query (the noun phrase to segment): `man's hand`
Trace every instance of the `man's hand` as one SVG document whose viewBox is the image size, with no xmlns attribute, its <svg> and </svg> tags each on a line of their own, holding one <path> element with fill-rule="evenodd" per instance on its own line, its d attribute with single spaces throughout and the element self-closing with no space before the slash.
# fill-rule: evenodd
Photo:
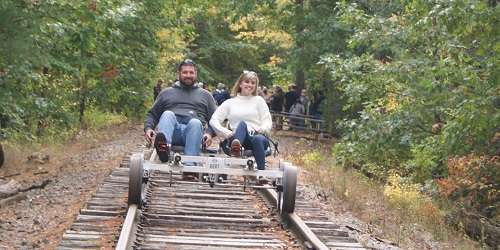
<svg viewBox="0 0 500 250">
<path fill-rule="evenodd" d="M 212 136 L 210 134 L 206 133 L 203 135 L 202 142 L 206 147 L 207 147 L 211 145 L 212 141 Z"/>
<path fill-rule="evenodd" d="M 152 140 L 155 135 L 155 131 L 152 129 L 147 129 L 145 133 L 145 138 L 148 143 L 152 143 Z"/>
</svg>

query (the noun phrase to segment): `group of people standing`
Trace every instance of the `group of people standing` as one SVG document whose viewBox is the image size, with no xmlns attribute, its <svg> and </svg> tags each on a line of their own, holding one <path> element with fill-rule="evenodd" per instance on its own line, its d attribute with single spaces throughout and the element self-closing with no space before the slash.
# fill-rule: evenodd
<svg viewBox="0 0 500 250">
<path fill-rule="evenodd" d="M 278 113 L 285 112 L 289 117 L 291 125 L 295 127 L 305 127 L 304 119 L 294 118 L 295 117 L 299 117 L 305 115 L 311 116 L 315 119 L 321 119 L 322 112 L 321 107 L 324 97 L 321 91 L 315 92 L 312 98 L 308 95 L 307 89 L 298 90 L 295 84 L 288 87 L 288 92 L 285 93 L 280 86 L 275 86 L 272 94 L 268 98 L 268 105 L 271 111 Z M 275 118 L 276 128 L 281 129 L 282 117 L 280 116 Z"/>
<path fill-rule="evenodd" d="M 146 139 L 153 144 L 161 162 L 167 162 L 169 158 L 171 145 L 177 145 L 184 146 L 184 154 L 189 155 L 199 155 L 202 145 L 209 146 L 212 142 L 212 138 L 217 135 L 223 138 L 230 149 L 230 154 L 234 156 L 241 156 L 241 148 L 252 149 L 258 169 L 265 170 L 265 152 L 269 145 L 269 141 L 266 136 L 272 128 L 272 121 L 269 109 L 264 99 L 257 94 L 259 79 L 257 73 L 250 71 L 245 71 L 239 76 L 232 89 L 233 98 L 223 100 L 219 106 L 212 94 L 199 86 L 196 82 L 197 78 L 197 71 L 195 63 L 188 59 L 181 62 L 177 68 L 177 79 L 172 86 L 159 92 L 152 107 L 148 112 L 144 124 L 144 130 Z M 227 128 L 223 123 L 227 119 Z"/>
</svg>

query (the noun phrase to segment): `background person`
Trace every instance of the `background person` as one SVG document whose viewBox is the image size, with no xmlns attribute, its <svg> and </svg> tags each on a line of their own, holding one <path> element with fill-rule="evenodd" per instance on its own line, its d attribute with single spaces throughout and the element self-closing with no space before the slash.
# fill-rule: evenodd
<svg viewBox="0 0 500 250">
<path fill-rule="evenodd" d="M 304 106 L 305 113 L 304 111 L 304 113 L 305 115 L 309 115 L 310 100 L 308 96 L 307 95 L 307 88 L 306 90 L 305 88 L 301 90 L 300 99 L 301 102 Z"/>
<path fill-rule="evenodd" d="M 156 101 L 147 114 L 144 124 L 145 137 L 150 142 L 155 137 L 154 145 L 161 162 L 168 162 L 169 152 L 171 145 L 178 145 L 185 146 L 184 151 L 185 155 L 199 155 L 202 141 L 208 146 L 211 144 L 212 132 L 208 125 L 204 133 L 204 127 L 209 121 L 216 108 L 215 100 L 209 92 L 201 88 L 196 84 L 197 76 L 197 72 L 193 61 L 187 59 L 180 63 L 177 69 L 177 81 L 169 88 L 161 92 L 158 96 Z M 158 133 L 153 130 L 157 125 Z"/>
<path fill-rule="evenodd" d="M 324 99 L 323 93 L 320 91 L 318 91 L 314 93 L 313 99 L 310 106 L 310 115 L 313 116 L 313 119 L 320 120 L 322 119 L 322 109 L 321 111 L 322 106 L 321 106 Z M 321 130 L 321 126 L 320 122 L 314 121 L 315 122 L 311 122 L 314 129 L 318 131 Z"/>
<path fill-rule="evenodd" d="M 305 113 L 305 108 L 303 104 L 302 103 L 300 98 L 297 98 L 296 102 L 294 103 L 290 109 L 290 115 L 289 117 L 291 126 L 290 129 L 295 129 L 299 130 L 304 128 L 305 124 L 303 116 Z"/>
<path fill-rule="evenodd" d="M 153 88 L 153 91 L 154 97 L 153 101 L 156 101 L 157 96 L 158 96 L 162 89 L 163 80 L 161 79 L 159 79 L 156 84 Z"/>
<path fill-rule="evenodd" d="M 269 107 L 270 107 L 271 101 L 271 95 L 268 90 L 268 89 L 264 87 L 263 92 L 263 97 L 265 101 L 268 106 Z"/>
<path fill-rule="evenodd" d="M 219 83 L 218 82 L 217 87 L 212 93 L 212 97 L 213 96 L 218 106 L 219 106 L 226 100 L 231 98 L 229 93 L 226 89 L 226 87 L 223 83 Z"/>
<path fill-rule="evenodd" d="M 295 103 L 299 96 L 298 92 L 296 90 L 296 85 L 292 84 L 293 85 L 290 85 L 288 90 L 289 90 L 285 95 L 285 112 L 289 112 L 290 109 L 293 104 Z"/>
<path fill-rule="evenodd" d="M 271 97 L 270 105 L 271 111 L 275 112 L 274 120 L 275 124 L 275 128 L 279 130 L 282 129 L 282 124 L 283 118 L 281 114 L 279 114 L 283 111 L 284 101 L 284 93 L 281 87 L 277 85 L 276 85 L 274 89 L 274 93 Z"/>
<path fill-rule="evenodd" d="M 272 121 L 269 109 L 265 101 L 262 97 L 257 95 L 257 89 L 259 80 L 257 74 L 252 71 L 244 71 L 233 86 L 232 93 L 234 97 L 224 102 L 217 109 L 210 120 L 210 124 L 217 134 L 226 139 L 231 146 L 231 155 L 236 156 L 240 156 L 241 145 L 246 149 L 252 149 L 259 170 L 265 170 L 265 152 L 269 145 L 269 141 L 263 134 L 269 133 L 272 127 Z M 224 127 L 222 124 L 226 118 L 229 124 L 229 128 Z"/>
</svg>

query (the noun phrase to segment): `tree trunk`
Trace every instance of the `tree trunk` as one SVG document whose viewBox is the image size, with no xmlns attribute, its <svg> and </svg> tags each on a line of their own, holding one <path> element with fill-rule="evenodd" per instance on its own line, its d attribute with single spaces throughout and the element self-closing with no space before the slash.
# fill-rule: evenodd
<svg viewBox="0 0 500 250">
<path fill-rule="evenodd" d="M 80 91 L 79 109 L 79 121 L 81 125 L 84 125 L 84 114 L 86 106 L 86 96 L 85 91 L 83 85 L 82 88 Z"/>
<path fill-rule="evenodd" d="M 81 59 L 79 69 L 79 120 L 80 126 L 85 126 L 84 121 L 84 115 L 86 107 L 86 82 L 84 69 L 85 69 L 83 64 L 85 55 L 84 46 L 83 42 L 82 40 L 80 47 L 80 55 Z"/>
<path fill-rule="evenodd" d="M 295 82 L 297 86 L 297 90 L 299 94 L 301 90 L 305 88 L 305 78 L 304 71 L 301 66 L 296 70 L 295 75 Z"/>
<path fill-rule="evenodd" d="M 0 167 L 3 165 L 4 161 L 4 153 L 2 145 L 0 143 Z"/>
<path fill-rule="evenodd" d="M 295 14 L 297 19 L 295 29 L 297 36 L 295 39 L 297 52 L 296 64 L 295 77 L 295 83 L 299 92 L 305 87 L 305 74 L 303 65 L 304 61 L 303 59 L 304 47 L 304 40 L 301 36 L 304 30 L 304 0 L 295 0 L 296 7 Z"/>
</svg>

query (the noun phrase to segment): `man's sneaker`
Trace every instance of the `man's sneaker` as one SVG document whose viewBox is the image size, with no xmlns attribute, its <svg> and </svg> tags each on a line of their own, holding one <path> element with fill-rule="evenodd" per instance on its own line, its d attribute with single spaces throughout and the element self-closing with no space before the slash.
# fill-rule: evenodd
<svg viewBox="0 0 500 250">
<path fill-rule="evenodd" d="M 167 143 L 165 135 L 163 133 L 159 132 L 160 133 L 157 133 L 154 144 L 157 154 L 161 162 L 166 162 L 169 160 L 170 148 L 168 144 Z"/>
<path fill-rule="evenodd" d="M 237 157 L 241 156 L 241 144 L 239 140 L 238 139 L 234 139 L 231 143 L 231 156 L 233 156 Z"/>
</svg>

